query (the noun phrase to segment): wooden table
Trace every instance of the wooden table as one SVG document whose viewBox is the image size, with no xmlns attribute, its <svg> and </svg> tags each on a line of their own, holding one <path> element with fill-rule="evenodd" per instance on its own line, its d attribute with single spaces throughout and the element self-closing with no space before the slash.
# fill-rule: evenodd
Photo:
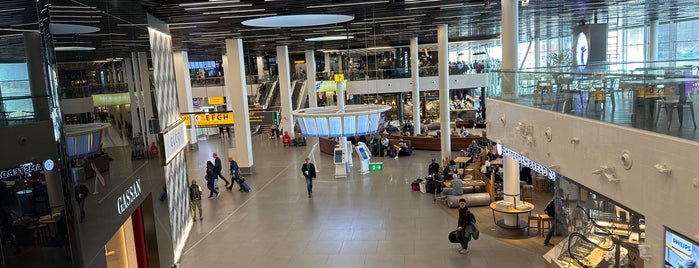
<svg viewBox="0 0 699 268">
<path fill-rule="evenodd" d="M 466 163 L 470 161 L 471 159 L 471 157 L 470 157 L 461 156 L 457 157 L 453 160 L 457 163 Z"/>
<path fill-rule="evenodd" d="M 493 202 L 489 205 L 492 211 L 494 222 L 495 224 L 504 229 L 521 229 L 526 228 L 528 223 L 524 221 L 520 221 L 518 217 L 516 226 L 510 226 L 504 224 L 504 220 L 496 220 L 495 213 L 496 211 L 501 213 L 508 214 L 514 214 L 518 216 L 521 214 L 528 213 L 531 215 L 531 211 L 535 210 L 535 205 L 529 202 L 523 201 L 519 208 L 514 208 L 507 210 L 498 209 L 496 206 L 497 202 Z"/>
</svg>

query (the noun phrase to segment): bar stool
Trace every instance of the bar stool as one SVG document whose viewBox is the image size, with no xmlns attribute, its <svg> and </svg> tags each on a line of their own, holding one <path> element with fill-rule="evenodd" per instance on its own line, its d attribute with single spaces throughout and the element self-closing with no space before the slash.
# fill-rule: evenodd
<svg viewBox="0 0 699 268">
<path fill-rule="evenodd" d="M 552 229 L 552 218 L 549 216 L 545 214 L 538 214 L 539 220 L 539 225 L 540 225 L 539 229 L 540 233 L 540 236 L 545 236 L 545 231 L 550 229 L 551 227 Z"/>
<path fill-rule="evenodd" d="M 539 214 L 531 214 L 528 216 L 527 225 L 528 223 L 527 229 L 527 233 L 530 234 L 530 229 L 536 229 L 538 233 L 541 233 L 541 229 L 540 231 L 541 226 L 540 221 Z M 530 223 L 533 221 L 537 222 L 536 223 L 536 226 L 534 226 Z"/>
</svg>

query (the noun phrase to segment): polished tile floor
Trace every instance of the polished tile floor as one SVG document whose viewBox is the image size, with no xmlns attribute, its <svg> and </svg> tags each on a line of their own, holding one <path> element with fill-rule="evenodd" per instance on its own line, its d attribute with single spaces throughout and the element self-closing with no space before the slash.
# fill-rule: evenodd
<svg viewBox="0 0 699 268">
<path fill-rule="evenodd" d="M 307 198 L 305 182 L 300 172 L 301 164 L 315 141 L 310 138 L 308 147 L 284 147 L 279 140 L 270 140 L 259 134 L 252 137 L 256 174 L 246 176 L 252 188 L 252 192 L 223 191 L 218 199 L 203 200 L 204 220 L 195 222 L 180 261 L 180 267 L 423 267 L 544 267 L 543 248 L 524 247 L 498 236 L 496 232 L 483 230 L 479 240 L 470 242 L 470 252 L 465 255 L 458 254 L 459 245 L 448 243 L 447 236 L 456 226 L 455 210 L 433 203 L 431 196 L 410 190 L 411 181 L 426 174 L 428 162 L 439 152 L 416 151 L 414 155 L 398 159 L 386 158 L 373 158 L 372 162 L 384 161 L 384 171 L 360 176 L 357 162 L 349 178 L 335 178 L 331 156 L 316 152 L 316 165 L 320 171 L 315 182 L 313 198 Z M 216 151 L 224 161 L 224 170 L 227 174 L 228 148 L 234 146 L 230 137 L 220 138 L 213 136 L 199 141 L 199 150 L 187 150 L 187 162 L 189 178 L 202 178 L 206 161 L 211 159 L 211 154 Z M 493 219 L 481 219 L 478 224 L 479 228 L 491 228 Z M 535 243 L 543 243 L 541 238 L 534 237 Z"/>
</svg>

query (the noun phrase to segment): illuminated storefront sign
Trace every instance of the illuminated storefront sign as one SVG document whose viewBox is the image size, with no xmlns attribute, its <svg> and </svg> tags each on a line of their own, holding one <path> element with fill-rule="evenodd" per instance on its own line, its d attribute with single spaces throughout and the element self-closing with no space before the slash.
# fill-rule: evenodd
<svg viewBox="0 0 699 268">
<path fill-rule="evenodd" d="M 4 179 L 17 176 L 22 175 L 26 176 L 33 172 L 44 170 L 42 164 L 38 163 L 27 163 L 14 168 L 7 169 L 3 170 L 0 171 L 0 179 Z"/>
<path fill-rule="evenodd" d="M 512 158 L 522 165 L 526 166 L 530 168 L 539 174 L 549 178 L 551 180 L 555 181 L 556 177 L 556 173 L 548 167 L 542 165 L 503 146 L 502 149 L 502 154 L 503 156 Z"/>
<path fill-rule="evenodd" d="M 105 94 L 96 94 L 92 95 L 93 101 L 95 107 L 102 106 L 108 106 L 117 105 L 130 104 L 130 97 L 128 92 L 123 93 Z"/>
<path fill-rule="evenodd" d="M 141 191 L 140 179 L 138 179 L 121 194 L 117 199 L 117 205 L 118 213 L 121 214 L 141 195 L 142 189 Z"/>
<path fill-rule="evenodd" d="M 170 162 L 170 160 L 186 146 L 187 142 L 186 126 L 181 120 L 177 125 L 163 133 L 159 133 L 162 151 L 161 154 L 163 161 L 163 166 Z"/>
</svg>

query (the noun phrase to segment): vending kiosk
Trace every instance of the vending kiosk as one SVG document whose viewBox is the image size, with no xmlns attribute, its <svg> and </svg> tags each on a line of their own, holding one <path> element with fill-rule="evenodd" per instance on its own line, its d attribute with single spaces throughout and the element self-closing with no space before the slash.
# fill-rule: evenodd
<svg viewBox="0 0 699 268">
<path fill-rule="evenodd" d="M 361 165 L 361 174 L 365 174 L 369 173 L 369 166 L 370 156 L 368 147 L 363 143 L 359 142 L 355 149 L 360 159 Z"/>
<path fill-rule="evenodd" d="M 346 160 L 346 156 L 345 151 L 341 148 L 335 148 L 334 153 L 335 175 L 335 177 L 345 177 L 347 176 L 347 172 L 345 166 Z"/>
</svg>

